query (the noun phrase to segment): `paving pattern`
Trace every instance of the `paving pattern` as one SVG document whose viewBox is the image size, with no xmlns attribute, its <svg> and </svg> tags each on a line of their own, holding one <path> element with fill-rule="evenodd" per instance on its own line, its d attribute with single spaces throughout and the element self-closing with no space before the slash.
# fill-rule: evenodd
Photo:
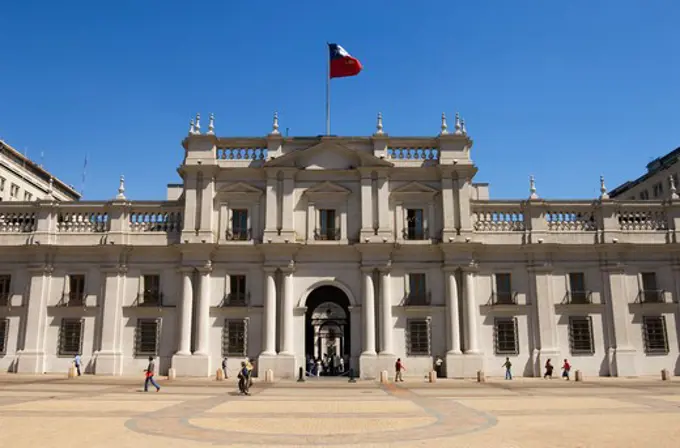
<svg viewBox="0 0 680 448">
<path fill-rule="evenodd" d="M 129 378 L 83 377 L 69 380 L 61 376 L 29 376 L 0 374 L 0 446 L 63 446 L 84 445 L 90 447 L 197 447 L 220 446 L 304 447 L 313 446 L 342 447 L 489 447 L 518 448 L 639 447 L 653 443 L 654 448 L 677 447 L 680 440 L 680 381 L 664 382 L 654 379 L 597 379 L 582 383 L 538 379 L 494 380 L 481 384 L 470 381 L 440 381 L 432 385 L 417 379 L 398 384 L 379 385 L 373 382 L 350 383 L 333 380 L 314 380 L 304 383 L 284 382 L 268 385 L 256 383 L 251 397 L 238 396 L 234 382 L 202 380 L 161 381 L 162 391 L 142 393 L 139 382 Z"/>
</svg>

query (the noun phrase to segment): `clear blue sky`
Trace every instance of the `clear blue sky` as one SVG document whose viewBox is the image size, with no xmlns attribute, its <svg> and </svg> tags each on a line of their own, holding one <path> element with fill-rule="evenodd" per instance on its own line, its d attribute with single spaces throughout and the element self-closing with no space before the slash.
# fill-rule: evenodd
<svg viewBox="0 0 680 448">
<path fill-rule="evenodd" d="M 462 112 L 475 143 L 472 155 L 480 170 L 476 180 L 491 182 L 492 198 L 526 198 L 529 174 L 534 174 L 541 197 L 590 198 L 598 193 L 600 173 L 605 175 L 609 188 L 642 174 L 646 163 L 680 145 L 680 2 L 668 0 L 548 1 L 365 1 L 321 2 L 317 0 L 240 2 L 170 1 L 61 2 L 24 0 L 4 2 L 0 15 L 0 137 L 38 161 L 43 151 L 45 167 L 80 190 L 84 157 L 89 154 L 85 199 L 109 199 L 115 195 L 120 173 L 125 174 L 130 199 L 164 199 L 165 184 L 179 180 L 176 170 L 182 159 L 181 139 L 187 134 L 188 121 L 196 112 L 215 113 L 218 135 L 263 135 L 270 130 L 272 113 L 278 109 L 282 128 L 290 128 L 290 135 L 317 135 L 324 132 L 324 98 L 327 40 L 339 43 L 364 64 L 364 70 L 358 77 L 333 80 L 333 134 L 370 135 L 374 130 L 376 112 L 383 111 L 385 130 L 393 135 L 433 135 L 438 133 L 440 112 Z"/>
</svg>

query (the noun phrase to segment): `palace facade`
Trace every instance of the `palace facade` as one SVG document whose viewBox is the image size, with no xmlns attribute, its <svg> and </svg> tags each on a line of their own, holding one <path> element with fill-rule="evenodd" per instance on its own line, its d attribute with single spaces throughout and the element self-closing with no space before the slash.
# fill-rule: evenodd
<svg viewBox="0 0 680 448">
<path fill-rule="evenodd" d="M 434 137 L 392 137 L 383 132 L 381 118 L 375 134 L 369 137 L 283 137 L 275 120 L 271 134 L 259 138 L 216 137 L 212 119 L 207 133 L 202 133 L 198 119 L 183 142 L 182 186 L 171 186 L 167 201 L 134 201 L 126 199 L 122 179 L 117 197 L 107 202 L 58 202 L 51 191 L 37 202 L 0 202 L 0 369 L 15 372 L 66 372 L 75 354 L 81 354 L 86 372 L 107 375 L 137 375 L 146 365 L 148 355 L 156 358 L 162 375 L 173 369 L 178 376 L 212 376 L 225 355 L 232 370 L 246 357 L 253 359 L 259 373 L 271 369 L 276 377 L 293 377 L 309 357 L 336 355 L 363 378 L 375 378 L 380 370 L 392 371 L 396 357 L 404 360 L 408 375 L 424 375 L 440 356 L 447 377 L 470 377 L 479 370 L 501 376 L 506 356 L 512 361 L 515 375 L 540 376 L 547 358 L 558 368 L 564 358 L 588 376 L 631 376 L 657 374 L 663 368 L 680 375 L 678 328 L 680 316 L 680 201 L 672 184 L 665 198 L 643 201 L 610 199 L 601 180 L 601 196 L 590 200 L 547 200 L 539 198 L 532 179 L 527 199 L 492 201 L 486 184 L 476 183 L 471 140 L 458 120 L 450 132 L 443 116 L 441 133 Z"/>
</svg>

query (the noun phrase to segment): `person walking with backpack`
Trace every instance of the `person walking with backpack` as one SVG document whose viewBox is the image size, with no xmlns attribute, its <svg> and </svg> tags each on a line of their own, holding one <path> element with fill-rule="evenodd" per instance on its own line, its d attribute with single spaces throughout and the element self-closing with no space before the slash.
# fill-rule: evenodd
<svg viewBox="0 0 680 448">
<path fill-rule="evenodd" d="M 148 386 L 150 382 L 155 388 L 158 393 L 160 390 L 160 386 L 156 383 L 154 379 L 155 367 L 154 358 L 151 356 L 148 357 L 149 363 L 145 371 L 146 377 L 144 385 L 144 392 L 148 392 Z"/>
</svg>

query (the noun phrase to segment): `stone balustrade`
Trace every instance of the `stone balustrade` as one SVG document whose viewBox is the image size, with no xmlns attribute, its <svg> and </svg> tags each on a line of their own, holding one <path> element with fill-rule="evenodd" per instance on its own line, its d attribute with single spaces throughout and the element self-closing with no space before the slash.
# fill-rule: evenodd
<svg viewBox="0 0 680 448">
<path fill-rule="evenodd" d="M 387 150 L 388 159 L 393 160 L 418 160 L 422 161 L 429 160 L 439 160 L 439 151 L 437 148 L 423 147 L 389 147 Z"/>
<path fill-rule="evenodd" d="M 258 161 L 267 160 L 268 154 L 268 149 L 266 148 L 255 147 L 237 148 L 227 147 L 229 148 L 217 148 L 216 158 L 219 160 L 235 160 Z"/>
</svg>

